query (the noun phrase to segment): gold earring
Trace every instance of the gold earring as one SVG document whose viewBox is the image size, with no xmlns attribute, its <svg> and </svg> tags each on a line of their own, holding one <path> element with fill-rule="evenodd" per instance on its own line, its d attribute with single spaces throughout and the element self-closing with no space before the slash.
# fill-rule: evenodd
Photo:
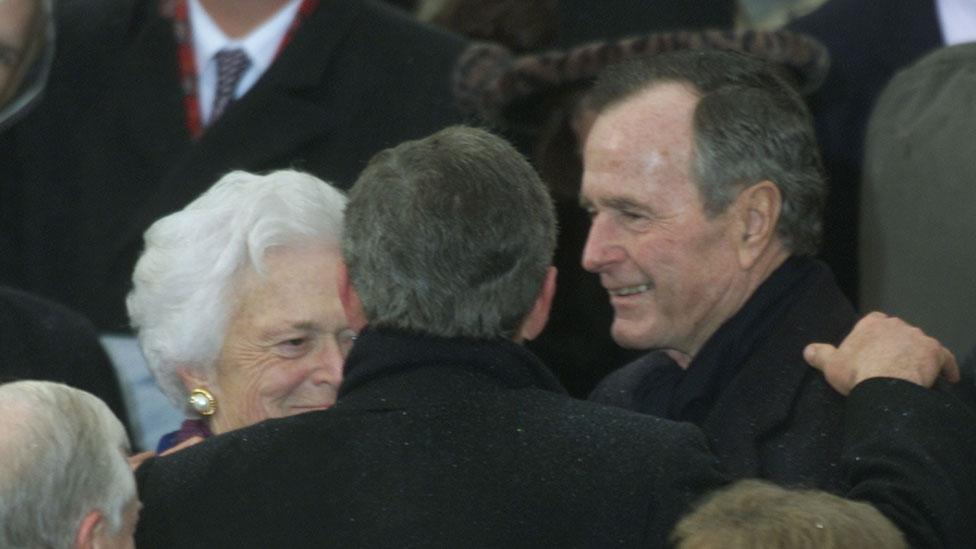
<svg viewBox="0 0 976 549">
<path fill-rule="evenodd" d="M 189 405 L 194 411 L 203 416 L 208 416 L 213 415 L 216 409 L 216 401 L 213 395 L 205 389 L 201 388 L 195 388 L 190 394 L 188 401 Z"/>
</svg>

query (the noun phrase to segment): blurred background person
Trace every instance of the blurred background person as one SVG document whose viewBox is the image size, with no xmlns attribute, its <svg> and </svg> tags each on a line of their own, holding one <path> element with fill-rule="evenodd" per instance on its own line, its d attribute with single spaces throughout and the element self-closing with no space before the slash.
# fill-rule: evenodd
<svg viewBox="0 0 976 549">
<path fill-rule="evenodd" d="M 163 451 L 193 436 L 209 437 L 267 419 L 327 408 L 333 404 L 342 375 L 343 362 L 353 340 L 338 298 L 336 276 L 345 196 L 340 191 L 310 175 L 292 171 L 278 171 L 264 176 L 232 171 L 184 209 L 155 222 L 145 234 L 145 247 L 133 274 L 133 288 L 126 303 L 149 367 L 163 392 L 188 418 L 179 430 L 163 437 L 156 450 Z"/>
<path fill-rule="evenodd" d="M 52 56 L 54 39 L 50 19 L 51 4 L 49 0 L 0 0 L 0 131 L 12 121 L 14 113 L 23 114 L 27 105 L 37 99 L 44 85 Z"/>
<path fill-rule="evenodd" d="M 822 87 L 808 99 L 822 153 L 829 191 L 824 211 L 824 242 L 820 255 L 834 271 L 840 287 L 856 306 L 860 305 L 858 293 L 858 225 L 865 133 L 869 116 L 881 91 L 895 73 L 938 47 L 976 40 L 976 2 L 969 0 L 829 0 L 816 10 L 787 24 L 788 29 L 815 37 L 828 49 L 831 59 L 830 69 Z"/>
<path fill-rule="evenodd" d="M 788 22 L 812 11 L 823 4 L 825 0 L 737 0 L 738 8 L 736 19 L 737 28 L 750 29 L 762 29 L 771 30 L 779 28 Z"/>
<path fill-rule="evenodd" d="M 751 479 L 740 481 L 709 496 L 677 524 L 671 538 L 677 549 L 862 549 L 870 547 L 886 549 L 907 549 L 907 544 L 902 534 L 890 520 L 869 504 L 850 500 L 823 491 L 787 489 L 765 481 Z"/>
<path fill-rule="evenodd" d="M 861 199 L 860 286 L 863 305 L 900 316 L 930 333 L 958 356 L 964 357 L 976 344 L 973 320 L 976 316 L 976 289 L 972 277 L 976 270 L 976 250 L 971 239 L 976 217 L 976 105 L 973 100 L 976 87 L 976 42 L 936 50 L 896 74 L 879 97 L 868 124 L 863 187 Z"/>
<path fill-rule="evenodd" d="M 127 410 L 111 362 L 99 343 L 94 328 L 86 318 L 58 304 L 17 289 L 0 286 L 0 352 L 5 358 L 0 364 L 0 383 L 23 379 L 40 379 L 61 382 L 92 393 L 104 401 L 128 429 Z M 51 3 L 43 0 L 0 0 L 0 131 L 29 110 L 43 90 L 50 64 L 54 41 L 50 20 Z M 0 215 L 0 242 L 8 236 L 8 217 Z M 0 194 L 0 205 L 8 197 Z M 12 261 L 11 257 L 4 257 L 2 261 Z"/>
<path fill-rule="evenodd" d="M 4 359 L 0 362 L 0 383 L 25 379 L 57 381 L 86 391 L 102 399 L 131 433 L 125 400 L 109 358 L 100 344 L 93 326 L 86 318 L 58 304 L 12 288 L 0 287 L 0 351 Z"/>
<path fill-rule="evenodd" d="M 129 450 L 129 443 L 122 425 L 102 402 L 91 394 L 57 383 L 38 381 L 23 381 L 0 385 L 0 534 L 0 547 L 131 548 L 140 506 L 133 477 L 125 458 Z"/>
</svg>

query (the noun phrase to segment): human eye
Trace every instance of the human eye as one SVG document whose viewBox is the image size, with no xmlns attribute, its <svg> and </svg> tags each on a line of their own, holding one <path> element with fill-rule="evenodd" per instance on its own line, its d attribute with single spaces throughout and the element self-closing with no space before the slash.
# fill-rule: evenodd
<svg viewBox="0 0 976 549">
<path fill-rule="evenodd" d="M 614 215 L 619 225 L 628 230 L 637 232 L 641 232 L 649 228 L 652 222 L 652 216 L 645 211 L 635 208 L 626 207 L 624 208 L 615 209 Z"/>
<path fill-rule="evenodd" d="M 634 208 L 621 208 L 616 210 L 616 215 L 622 223 L 628 225 L 639 224 L 646 221 L 650 218 L 643 212 Z"/>
<path fill-rule="evenodd" d="M 274 347 L 275 353 L 285 358 L 297 358 L 305 355 L 309 350 L 311 343 L 310 338 L 303 336 L 280 340 Z"/>
</svg>

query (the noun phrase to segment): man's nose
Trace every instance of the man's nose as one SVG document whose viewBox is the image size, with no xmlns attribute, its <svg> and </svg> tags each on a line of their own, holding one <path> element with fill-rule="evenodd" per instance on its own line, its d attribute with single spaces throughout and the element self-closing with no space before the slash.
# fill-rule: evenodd
<svg viewBox="0 0 976 549">
<path fill-rule="evenodd" d="M 622 259 L 622 251 L 616 240 L 616 232 L 605 215 L 599 213 L 593 216 L 582 256 L 582 265 L 587 271 L 595 273 L 601 272 L 608 266 Z"/>
</svg>

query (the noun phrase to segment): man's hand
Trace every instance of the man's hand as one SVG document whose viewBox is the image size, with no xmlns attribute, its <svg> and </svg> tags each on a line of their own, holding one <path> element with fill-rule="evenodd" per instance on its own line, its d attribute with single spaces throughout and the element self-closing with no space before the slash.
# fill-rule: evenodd
<svg viewBox="0 0 976 549">
<path fill-rule="evenodd" d="M 828 383 L 836 390 L 845 396 L 860 382 L 873 377 L 883 377 L 903 379 L 930 388 L 940 374 L 952 382 L 957 382 L 960 376 L 955 357 L 935 339 L 926 335 L 920 330 L 897 318 L 874 312 L 863 317 L 837 348 L 830 344 L 812 343 L 804 349 L 804 358 L 812 366 L 823 372 Z"/>
</svg>

